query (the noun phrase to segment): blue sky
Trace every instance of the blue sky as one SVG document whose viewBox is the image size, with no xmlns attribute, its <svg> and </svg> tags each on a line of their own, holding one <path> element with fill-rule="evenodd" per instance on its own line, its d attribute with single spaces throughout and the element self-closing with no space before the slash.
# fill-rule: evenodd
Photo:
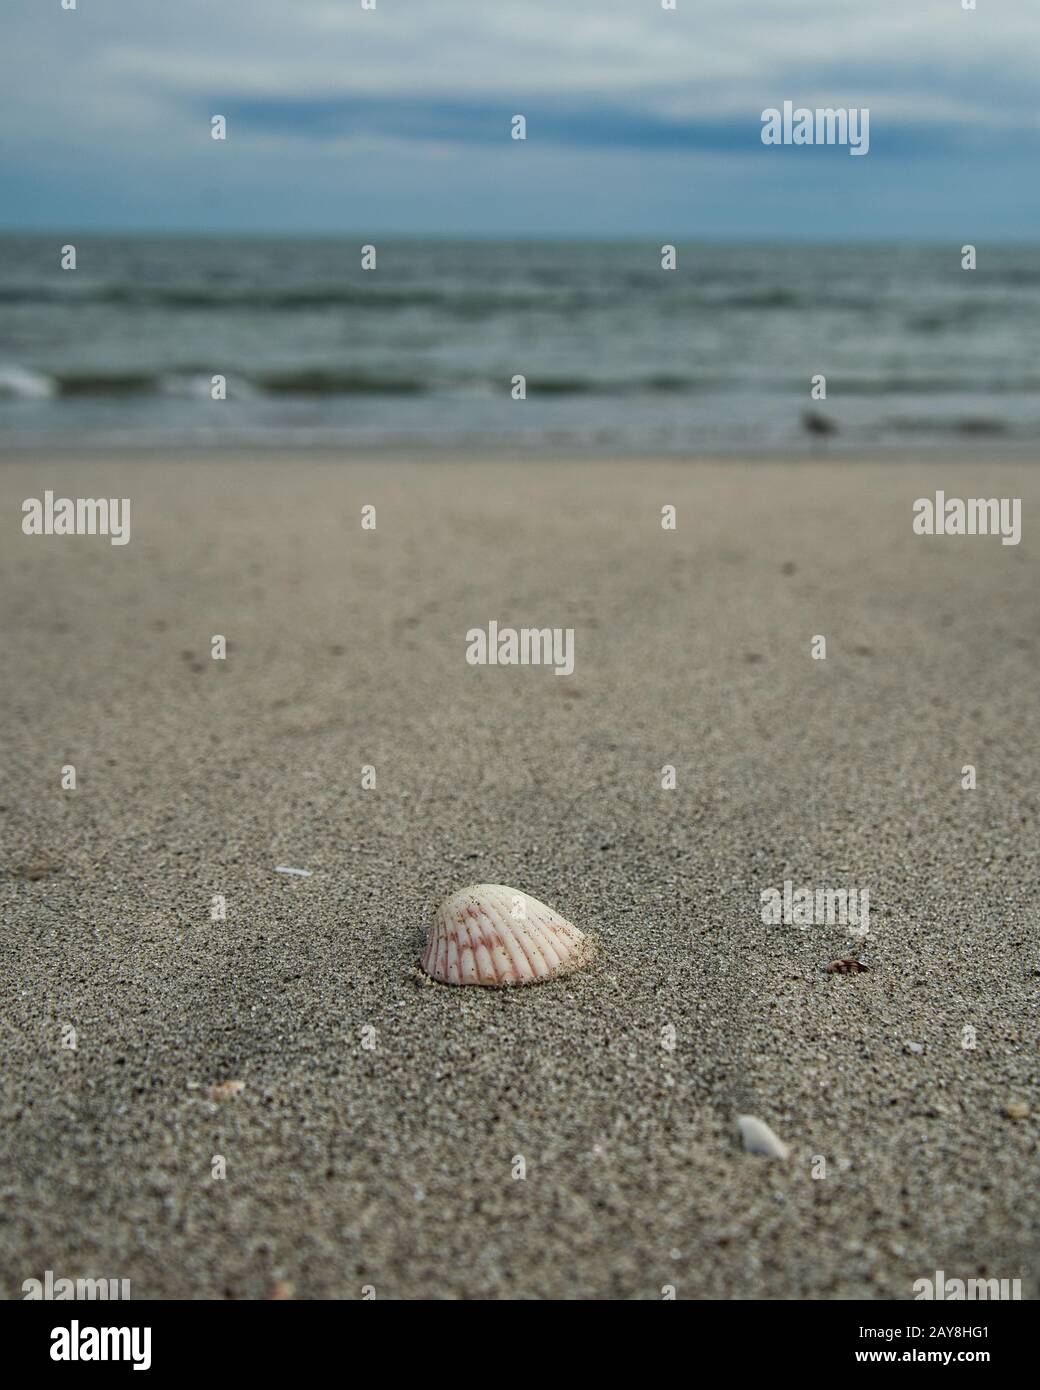
<svg viewBox="0 0 1040 1390">
<path fill-rule="evenodd" d="M 952 0 L 684 0 L 671 12 L 657 0 L 377 0 L 376 11 L 362 12 L 360 0 L 80 0 L 74 13 L 61 10 L 61 0 L 5 0 L 3 79 L 7 116 L 0 139 L 0 225 L 16 228 L 430 235 L 721 238 L 748 240 L 1034 240 L 1040 227 L 1040 6 L 1036 0 L 978 0 L 974 13 Z M 842 149 L 763 147 L 760 138 L 762 110 L 789 100 L 804 106 L 870 107 L 870 154 L 856 159 Z M 226 143 L 209 139 L 210 116 L 219 113 L 229 121 Z M 510 140 L 510 119 L 526 116 L 528 140 Z"/>
</svg>

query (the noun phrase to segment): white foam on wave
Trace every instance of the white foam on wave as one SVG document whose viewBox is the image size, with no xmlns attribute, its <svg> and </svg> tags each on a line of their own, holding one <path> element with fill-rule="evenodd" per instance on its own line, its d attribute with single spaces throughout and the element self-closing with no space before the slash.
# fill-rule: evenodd
<svg viewBox="0 0 1040 1390">
<path fill-rule="evenodd" d="M 55 381 L 51 377 L 14 364 L 0 364 L 0 397 L 13 397 L 23 399 L 46 399 L 54 396 L 57 390 Z"/>
<path fill-rule="evenodd" d="M 203 398 L 210 396 L 212 383 L 210 378 L 200 375 L 176 374 L 161 375 L 158 381 L 159 393 L 165 396 L 177 398 Z"/>
<path fill-rule="evenodd" d="M 168 373 L 159 377 L 158 388 L 161 395 L 172 398 L 201 399 L 211 398 L 213 383 L 213 378 L 202 374 L 176 373 Z M 258 392 L 251 383 L 237 376 L 226 378 L 227 399 L 251 398 L 257 396 Z"/>
</svg>

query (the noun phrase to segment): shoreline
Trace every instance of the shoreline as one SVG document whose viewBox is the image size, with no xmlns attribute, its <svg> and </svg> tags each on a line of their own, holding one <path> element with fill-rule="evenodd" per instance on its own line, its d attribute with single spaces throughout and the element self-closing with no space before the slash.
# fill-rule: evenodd
<svg viewBox="0 0 1040 1390">
<path fill-rule="evenodd" d="M 509 463 L 523 466 L 533 462 L 559 464 L 637 464 L 743 467 L 766 466 L 772 463 L 867 466 L 971 464 L 986 468 L 1003 462 L 1018 464 L 1037 461 L 1037 445 L 1023 443 L 1002 445 L 972 437 L 952 448 L 944 444 L 912 449 L 900 445 L 872 450 L 864 447 L 815 449 L 808 447 L 759 450 L 655 452 L 643 449 L 614 452 L 597 444 L 570 450 L 540 443 L 527 449 L 475 444 L 462 449 L 453 444 L 379 445 L 351 446 L 317 445 L 295 448 L 281 442 L 266 444 L 198 444 L 142 448 L 141 444 L 101 445 L 82 444 L 0 447 L 0 466 L 67 462 L 84 455 L 92 464 L 110 456 L 114 461 L 145 466 L 182 460 L 243 463 L 255 459 L 268 462 L 274 459 L 362 465 L 372 462 L 409 463 L 425 462 L 464 466 Z"/>
</svg>

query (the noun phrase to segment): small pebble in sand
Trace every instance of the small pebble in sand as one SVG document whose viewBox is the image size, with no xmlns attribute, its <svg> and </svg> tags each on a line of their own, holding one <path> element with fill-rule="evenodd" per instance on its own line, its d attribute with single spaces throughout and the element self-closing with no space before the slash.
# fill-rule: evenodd
<svg viewBox="0 0 1040 1390">
<path fill-rule="evenodd" d="M 789 1156 L 788 1146 L 781 1141 L 768 1125 L 753 1116 L 739 1115 L 737 1121 L 744 1147 L 747 1152 L 764 1156 L 785 1159 Z"/>
<path fill-rule="evenodd" d="M 289 1282 L 278 1278 L 271 1285 L 266 1295 L 267 1301 L 287 1301 L 292 1299 L 294 1295 L 294 1286 Z"/>
<path fill-rule="evenodd" d="M 581 969 L 594 955 L 595 942 L 545 904 L 519 890 L 502 885 L 478 884 L 454 893 L 441 904 L 430 927 L 420 965 L 433 978 L 452 985 L 518 986 L 536 983 Z"/>
<path fill-rule="evenodd" d="M 240 1080 L 230 1080 L 208 1086 L 206 1094 L 210 1100 L 219 1101 L 230 1099 L 242 1092 L 245 1087 L 245 1082 Z"/>
<path fill-rule="evenodd" d="M 1017 1101 L 1011 1101 L 1004 1107 L 1004 1112 L 1007 1117 L 1015 1120 L 1028 1118 L 1030 1114 L 1030 1107 L 1025 1102 Z"/>
<path fill-rule="evenodd" d="M 290 875 L 307 876 L 312 876 L 312 871 L 305 869 L 296 868 L 287 866 L 276 866 L 274 872 Z"/>
<path fill-rule="evenodd" d="M 914 1055 L 923 1055 L 925 1048 L 923 1044 L 916 1042 L 910 1041 L 905 1044 L 904 1051 L 909 1054 Z"/>
<path fill-rule="evenodd" d="M 864 972 L 870 969 L 861 959 L 845 958 L 832 961 L 823 967 L 826 972 L 847 974 Z"/>
</svg>

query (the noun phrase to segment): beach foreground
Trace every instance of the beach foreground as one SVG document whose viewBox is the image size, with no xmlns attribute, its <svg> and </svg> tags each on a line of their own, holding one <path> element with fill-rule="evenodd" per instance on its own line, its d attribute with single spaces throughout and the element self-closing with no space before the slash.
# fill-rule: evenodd
<svg viewBox="0 0 1040 1390">
<path fill-rule="evenodd" d="M 16 1299 L 30 1277 L 128 1278 L 135 1298 L 596 1298 L 912 1298 L 919 1279 L 1021 1278 L 1023 1298 L 1037 1296 L 1037 775 L 1040 564 L 1031 529 L 1040 495 L 1036 469 L 1018 462 L 579 462 L 156 456 L 121 460 L 10 458 L 0 466 L 3 744 L 0 1292 Z M 597 961 L 566 979 L 513 992 L 434 985 L 417 968 L 426 920 L 447 892 L 480 881 L 523 888 L 601 940 Z M 21 503 L 43 494 L 131 498 L 132 541 L 21 535 Z M 950 497 L 1021 497 L 1024 539 L 914 536 L 912 502 L 940 488 Z M 574 629 L 574 672 L 466 664 L 466 631 L 489 624 Z M 785 885 L 869 890 L 870 935 L 860 943 L 843 926 L 764 925 L 760 893 Z M 791 1146 L 786 1162 L 743 1152 L 735 1117 L 757 1115 Z M 867 973 L 827 974 L 823 964 L 862 955 Z M 361 529 L 362 506 L 376 506 L 377 530 Z M 663 506 L 677 507 L 676 531 L 660 527 Z M 827 637 L 826 661 L 810 657 L 813 636 Z"/>
</svg>

